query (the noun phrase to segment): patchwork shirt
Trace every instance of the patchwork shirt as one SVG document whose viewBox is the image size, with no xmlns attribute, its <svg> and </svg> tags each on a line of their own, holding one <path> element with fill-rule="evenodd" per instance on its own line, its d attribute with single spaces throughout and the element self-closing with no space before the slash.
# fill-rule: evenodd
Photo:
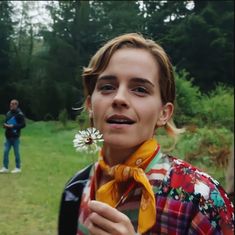
<svg viewBox="0 0 235 235">
<path fill-rule="evenodd" d="M 144 235 L 172 235 L 195 234 L 199 235 L 234 234 L 234 210 L 233 205 L 228 198 L 224 190 L 217 181 L 207 174 L 186 162 L 169 155 L 165 155 L 159 152 L 150 163 L 145 170 L 145 172 L 153 188 L 156 201 L 156 224 Z M 85 185 L 82 195 L 78 218 L 78 222 L 77 235 L 85 235 L 89 234 L 84 223 L 89 214 L 88 203 L 92 196 L 91 193 L 94 189 L 93 183 L 98 164 L 94 164 L 93 169 L 91 169 L 89 178 Z M 137 184 L 135 188 L 130 193 L 126 201 L 119 205 L 117 209 L 128 216 L 136 231 L 138 226 L 138 215 L 141 192 L 141 186 Z"/>
</svg>

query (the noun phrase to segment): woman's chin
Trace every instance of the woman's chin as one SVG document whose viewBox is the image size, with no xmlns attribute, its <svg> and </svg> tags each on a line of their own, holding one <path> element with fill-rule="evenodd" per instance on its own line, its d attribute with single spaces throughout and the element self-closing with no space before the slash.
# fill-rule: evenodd
<svg viewBox="0 0 235 235">
<path fill-rule="evenodd" d="M 115 136 L 117 137 L 112 136 L 112 137 L 104 136 L 104 146 L 116 149 L 126 149 L 133 148 L 141 144 L 141 141 L 136 141 L 132 139 L 134 138 L 127 138 L 127 136 L 125 137 L 121 137 Z"/>
</svg>

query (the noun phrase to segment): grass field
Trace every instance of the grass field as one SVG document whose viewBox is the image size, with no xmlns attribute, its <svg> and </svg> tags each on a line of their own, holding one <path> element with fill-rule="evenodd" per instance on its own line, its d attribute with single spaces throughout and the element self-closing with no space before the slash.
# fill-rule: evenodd
<svg viewBox="0 0 235 235">
<path fill-rule="evenodd" d="M 28 121 L 26 128 L 22 130 L 21 144 L 22 170 L 22 174 L 0 174 L 0 235 L 56 235 L 57 231 L 57 220 L 60 198 L 62 190 L 67 180 L 83 167 L 88 164 L 91 160 L 88 156 L 80 156 L 75 150 L 72 145 L 72 141 L 77 130 L 77 123 L 70 122 L 65 130 L 59 122 L 34 122 Z M 208 168 L 208 172 L 224 184 L 224 170 L 213 167 Z M 3 129 L 0 130 L 0 154 L 2 155 L 2 149 L 4 140 Z M 15 168 L 13 151 L 10 152 L 10 169 Z"/>
<path fill-rule="evenodd" d="M 56 234 L 57 220 L 58 210 L 61 193 L 66 182 L 77 170 L 86 165 L 89 160 L 84 157 L 79 156 L 72 146 L 72 140 L 77 129 L 63 130 L 58 123 L 33 122 L 28 124 L 26 128 L 22 130 L 21 146 L 22 166 L 22 174 L 0 174 L 0 235 L 52 235 Z M 10 169 L 15 168 L 13 151 L 10 152 Z M 0 149 L 2 155 L 2 148 L 4 140 L 3 135 L 3 130 L 1 130 L 1 136 L 0 140 L 1 144 Z"/>
</svg>

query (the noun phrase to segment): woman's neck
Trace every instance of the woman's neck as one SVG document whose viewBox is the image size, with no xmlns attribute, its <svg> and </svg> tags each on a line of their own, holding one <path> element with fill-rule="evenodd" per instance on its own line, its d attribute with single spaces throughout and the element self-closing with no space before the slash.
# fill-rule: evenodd
<svg viewBox="0 0 235 235">
<path fill-rule="evenodd" d="M 110 146 L 108 146 L 104 144 L 103 149 L 103 155 L 106 162 L 109 166 L 113 166 L 115 165 L 124 163 L 127 159 L 129 159 L 132 154 L 140 147 L 138 146 L 136 146 L 132 148 L 126 148 L 128 149 L 116 147 Z"/>
</svg>

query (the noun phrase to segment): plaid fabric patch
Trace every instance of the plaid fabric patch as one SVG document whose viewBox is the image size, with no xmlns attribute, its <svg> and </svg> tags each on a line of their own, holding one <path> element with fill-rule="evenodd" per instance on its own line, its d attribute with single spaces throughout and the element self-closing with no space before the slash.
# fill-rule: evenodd
<svg viewBox="0 0 235 235">
<path fill-rule="evenodd" d="M 155 225 L 148 234 L 162 234 L 160 235 L 166 234 L 171 235 L 194 234 L 199 234 L 203 235 L 206 234 L 211 235 L 215 230 L 211 226 L 210 222 L 205 216 L 195 209 L 195 207 L 192 202 L 183 202 L 161 196 L 157 196 L 156 199 L 157 216 L 157 220 Z"/>
</svg>

